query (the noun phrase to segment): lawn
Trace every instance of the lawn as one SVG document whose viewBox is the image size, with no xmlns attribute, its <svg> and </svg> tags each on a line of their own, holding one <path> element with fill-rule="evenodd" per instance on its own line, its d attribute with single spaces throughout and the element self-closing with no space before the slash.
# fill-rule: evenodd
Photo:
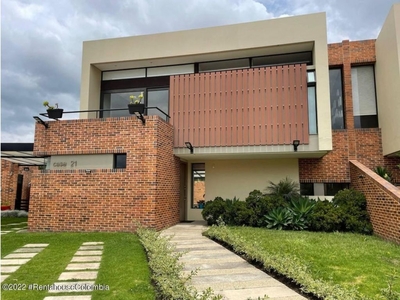
<svg viewBox="0 0 400 300">
<path fill-rule="evenodd" d="M 337 284 L 347 289 L 355 287 L 362 294 L 372 299 L 378 299 L 382 289 L 387 288 L 389 281 L 393 284 L 393 291 L 400 292 L 400 246 L 380 239 L 376 237 L 347 233 L 319 233 L 303 231 L 282 231 L 245 227 L 212 227 L 206 232 L 208 236 L 219 239 L 231 245 L 242 253 L 246 253 L 251 257 L 264 262 L 266 266 L 283 270 L 292 268 L 292 274 L 296 275 L 297 270 L 304 270 L 304 265 L 313 279 L 321 279 L 325 282 L 330 282 L 331 285 Z M 299 277 L 299 284 L 305 278 Z M 389 278 L 396 277 L 393 281 Z"/>
<path fill-rule="evenodd" d="M 7 227 L 8 224 L 18 223 L 22 222 L 27 222 L 27 217 L 3 217 L 5 218 L 1 218 L 1 223 L 2 229 Z M 27 223 L 23 223 L 25 224 Z"/>
<path fill-rule="evenodd" d="M 127 233 L 11 233 L 1 236 L 1 258 L 28 243 L 46 243 L 50 245 L 28 262 L 22 266 L 2 283 L 40 284 L 41 285 L 54 283 L 65 269 L 73 256 L 83 242 L 105 242 L 99 272 L 95 284 L 109 285 L 109 291 L 92 291 L 92 300 L 101 299 L 155 299 L 155 292 L 150 280 L 150 274 L 144 250 L 136 235 Z M 2 290 L 2 299 L 42 299 L 50 294 L 46 291 L 6 291 Z"/>
</svg>

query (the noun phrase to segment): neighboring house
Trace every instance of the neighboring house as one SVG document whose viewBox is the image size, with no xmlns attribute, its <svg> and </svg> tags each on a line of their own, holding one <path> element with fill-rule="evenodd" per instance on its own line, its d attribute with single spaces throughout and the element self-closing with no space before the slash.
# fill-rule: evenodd
<svg viewBox="0 0 400 300">
<path fill-rule="evenodd" d="M 184 220 L 200 220 L 202 203 L 216 197 L 245 199 L 249 192 L 255 189 L 264 190 L 269 181 L 277 182 L 287 176 L 301 183 L 302 194 L 326 198 L 353 184 L 352 161 L 370 168 L 383 164 L 393 171 L 395 181 L 400 184 L 400 172 L 394 167 L 400 160 L 393 155 L 400 150 L 400 102 L 398 97 L 400 86 L 400 5 L 394 5 L 377 40 L 359 41 L 327 44 L 326 19 L 323 13 L 193 30 L 84 42 L 83 49 L 80 110 L 80 120 L 49 122 L 49 128 L 36 124 L 34 154 L 48 157 L 48 170 L 35 174 L 32 180 L 30 230 L 78 230 L 125 231 L 134 230 L 133 219 L 159 229 Z M 144 103 L 148 107 L 144 123 L 127 112 L 130 95 L 144 94 Z M 161 109 L 166 115 L 153 107 Z"/>
</svg>

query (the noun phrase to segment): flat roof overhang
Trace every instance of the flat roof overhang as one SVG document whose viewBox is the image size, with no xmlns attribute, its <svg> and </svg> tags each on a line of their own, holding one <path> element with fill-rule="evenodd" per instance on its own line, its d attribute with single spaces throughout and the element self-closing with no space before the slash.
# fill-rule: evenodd
<svg viewBox="0 0 400 300">
<path fill-rule="evenodd" d="M 22 166 L 40 166 L 45 165 L 45 161 L 43 156 L 37 156 L 33 154 L 33 150 L 34 144 L 32 143 L 1 143 L 1 159 L 3 159 Z"/>
</svg>

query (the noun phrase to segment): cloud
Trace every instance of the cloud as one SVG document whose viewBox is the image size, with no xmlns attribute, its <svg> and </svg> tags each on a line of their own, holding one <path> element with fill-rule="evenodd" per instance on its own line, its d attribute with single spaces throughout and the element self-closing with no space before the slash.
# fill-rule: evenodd
<svg viewBox="0 0 400 300">
<path fill-rule="evenodd" d="M 20 141 L 22 137 L 33 140 L 34 121 L 32 116 L 44 111 L 42 101 L 57 102 L 66 110 L 79 110 L 79 104 L 82 42 L 88 40 L 156 33 L 230 24 L 324 11 L 327 11 L 328 38 L 330 42 L 338 42 L 344 39 L 362 39 L 375 38 L 394 0 L 380 0 L 378 6 L 375 0 L 352 1 L 336 0 L 329 1 L 311 0 L 174 0 L 163 1 L 155 0 L 40 0 L 2 0 L 1 5 L 1 35 L 2 51 L 1 55 L 2 127 L 2 142 Z"/>
</svg>

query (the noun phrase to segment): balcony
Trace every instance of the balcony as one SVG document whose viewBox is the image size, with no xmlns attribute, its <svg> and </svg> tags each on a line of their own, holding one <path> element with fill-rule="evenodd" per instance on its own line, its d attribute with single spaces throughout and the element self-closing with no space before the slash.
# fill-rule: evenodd
<svg viewBox="0 0 400 300">
<path fill-rule="evenodd" d="M 307 77 L 307 70 L 305 64 L 290 65 L 227 71 L 170 76 L 170 122 L 174 128 L 174 148 L 185 147 L 185 142 L 189 141 L 196 147 L 211 147 L 292 145 L 293 140 L 300 140 L 302 144 L 309 144 Z"/>
</svg>

